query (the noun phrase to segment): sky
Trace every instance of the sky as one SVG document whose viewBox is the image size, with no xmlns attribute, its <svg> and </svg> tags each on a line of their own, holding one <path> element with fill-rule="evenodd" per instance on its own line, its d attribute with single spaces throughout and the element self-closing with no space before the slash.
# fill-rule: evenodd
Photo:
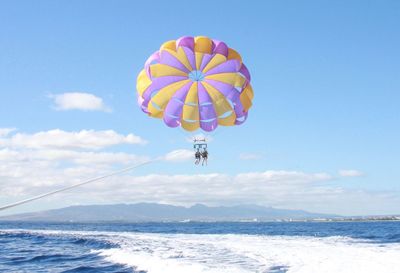
<svg viewBox="0 0 400 273">
<path fill-rule="evenodd" d="M 188 206 L 198 203 L 214 206 L 221 205 L 254 204 L 282 208 L 348 215 L 400 214 L 400 39 L 400 1 L 205 1 L 193 4 L 187 1 L 0 1 L 0 206 L 76 183 L 82 180 L 155 158 L 163 159 L 131 172 L 2 212 L 1 215 L 50 209 L 79 204 L 97 204 L 151 202 Z M 248 120 L 242 126 L 220 127 L 213 133 L 208 134 L 210 159 L 207 167 L 194 166 L 190 140 L 193 135 L 178 128 L 170 129 L 157 119 L 151 119 L 140 110 L 136 101 L 136 78 L 148 57 L 163 43 L 186 35 L 191 36 L 203 35 L 224 41 L 240 53 L 251 74 L 255 96 Z M 179 157 L 170 153 L 180 149 Z"/>
</svg>

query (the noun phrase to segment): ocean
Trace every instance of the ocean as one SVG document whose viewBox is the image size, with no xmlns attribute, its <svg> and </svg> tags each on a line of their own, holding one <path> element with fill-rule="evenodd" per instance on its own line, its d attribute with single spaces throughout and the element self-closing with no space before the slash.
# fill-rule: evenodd
<svg viewBox="0 0 400 273">
<path fill-rule="evenodd" d="M 0 272 L 103 272 L 166 273 L 197 273 L 201 272 L 222 273 L 322 273 L 327 272 L 344 273 L 348 272 L 355 273 L 400 273 L 400 222 L 383 221 L 379 222 L 298 222 L 248 223 L 135 223 L 131 224 L 111 223 L 88 224 L 70 223 L 43 223 L 0 222 Z"/>
</svg>

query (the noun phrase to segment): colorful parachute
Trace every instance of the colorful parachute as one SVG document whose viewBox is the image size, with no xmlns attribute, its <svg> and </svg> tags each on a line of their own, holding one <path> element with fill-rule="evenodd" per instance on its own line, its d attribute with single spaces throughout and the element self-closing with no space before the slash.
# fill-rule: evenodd
<svg viewBox="0 0 400 273">
<path fill-rule="evenodd" d="M 139 74 L 137 80 L 138 101 L 143 111 L 152 117 L 162 118 L 168 127 L 176 127 L 180 126 L 187 131 L 193 131 L 199 128 L 209 132 L 215 130 L 218 125 L 229 126 L 242 124 L 247 119 L 248 111 L 252 104 L 253 92 L 250 82 L 250 75 L 239 54 L 222 42 L 202 36 L 195 37 L 184 37 L 164 43 L 161 48 L 149 57 L 145 64 L 144 68 Z"/>
</svg>

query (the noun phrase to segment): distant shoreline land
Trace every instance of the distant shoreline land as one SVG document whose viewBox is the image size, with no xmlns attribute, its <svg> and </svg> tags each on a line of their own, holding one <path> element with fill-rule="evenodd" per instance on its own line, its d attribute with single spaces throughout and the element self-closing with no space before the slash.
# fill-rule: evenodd
<svg viewBox="0 0 400 273">
<path fill-rule="evenodd" d="M 366 221 L 400 221 L 400 215 L 382 215 L 360 216 L 344 216 L 318 213 L 314 213 L 302 210 L 295 210 L 279 209 L 254 205 L 221 206 L 215 207 L 210 207 L 205 205 L 199 204 L 189 207 L 177 206 L 153 203 L 137 203 L 135 204 L 90 205 L 73 206 L 57 209 L 37 212 L 17 214 L 0 217 L 0 221 L 5 222 L 13 221 L 22 222 L 68 222 L 72 223 L 115 222 L 133 223 L 148 222 L 179 222 L 183 223 L 194 222 L 241 222 L 245 223 L 268 222 L 342 222 L 355 221 L 359 222 Z"/>
</svg>

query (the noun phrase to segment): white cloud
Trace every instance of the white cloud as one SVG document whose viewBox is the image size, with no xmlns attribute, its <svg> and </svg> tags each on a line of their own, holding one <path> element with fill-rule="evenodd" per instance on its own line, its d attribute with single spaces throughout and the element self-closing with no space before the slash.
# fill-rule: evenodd
<svg viewBox="0 0 400 273">
<path fill-rule="evenodd" d="M 111 178 L 106 180 L 86 187 L 67 195 L 70 202 L 88 203 L 151 202 L 157 202 L 180 205 L 191 205 L 197 203 L 212 205 L 254 204 L 291 209 L 304 209 L 312 211 L 331 213 L 343 213 L 348 215 L 382 213 L 385 204 L 400 205 L 400 198 L 393 194 L 346 189 L 330 186 L 324 182 L 331 177 L 327 174 L 269 170 L 264 172 L 250 173 L 243 173 L 235 175 L 229 175 L 218 173 L 191 175 L 172 175 L 154 174 L 136 177 L 131 175 L 125 175 Z M 72 176 L 73 170 L 69 170 L 68 174 L 72 180 L 74 176 Z M 81 175 L 82 171 L 78 170 L 75 175 Z M 90 191 L 90 200 L 87 199 L 87 195 Z M 43 181 L 41 187 L 45 186 Z M 20 193 L 25 191 L 20 189 Z"/>
<path fill-rule="evenodd" d="M 364 176 L 364 173 L 360 171 L 356 170 L 339 170 L 339 172 L 338 172 L 341 177 L 357 177 Z"/>
<path fill-rule="evenodd" d="M 70 132 L 57 129 L 45 131 L 32 134 L 18 133 L 6 138 L 0 138 L 0 147 L 13 147 L 32 148 L 36 149 L 43 148 L 59 148 L 68 149 L 72 148 L 87 149 L 98 149 L 110 146 L 122 144 L 144 144 L 147 142 L 140 137 L 133 134 L 122 135 L 112 130 L 97 131 L 93 130 L 83 130 L 76 132 Z"/>
<path fill-rule="evenodd" d="M 333 179 L 333 177 L 326 173 L 310 173 L 312 174 L 297 171 L 275 170 L 270 170 L 270 171 L 239 174 L 237 176 L 238 180 L 255 181 L 264 181 L 275 182 L 279 183 L 283 181 L 291 181 L 291 183 L 301 184 L 316 181 L 325 181 Z"/>
<path fill-rule="evenodd" d="M 185 149 L 178 149 L 180 150 L 175 150 L 170 152 L 166 154 L 163 158 L 166 161 L 176 161 L 174 162 L 186 161 L 190 160 L 194 158 L 194 154 L 193 151 Z"/>
<path fill-rule="evenodd" d="M 54 197 L 57 202 L 52 206 L 65 206 L 75 203 L 86 204 L 90 203 L 149 202 L 156 202 L 181 205 L 189 205 L 197 203 L 202 203 L 210 205 L 228 205 L 249 203 L 291 209 L 303 209 L 320 212 L 354 214 L 378 213 L 383 210 L 385 205 L 396 209 L 400 204 L 400 197 L 394 193 L 380 192 L 369 192 L 361 190 L 346 189 L 339 186 L 332 186 L 329 182 L 336 178 L 325 172 L 310 172 L 279 170 L 268 170 L 263 172 L 247 172 L 231 175 L 220 173 L 167 175 L 163 174 L 154 174 L 139 176 L 129 173 L 112 177 Z M 125 164 L 134 165 L 149 159 L 146 157 L 136 156 L 123 153 L 85 152 L 62 150 L 30 150 L 18 151 L 10 149 L 2 149 L 0 153 L 0 166 L 1 188 L 2 194 L 9 197 L 13 196 L 16 200 L 68 186 L 88 178 L 104 174 L 118 168 L 114 164 Z M 175 152 L 165 155 L 163 159 L 175 161 Z M 182 154 L 189 155 L 189 151 L 182 150 Z M 66 165 L 59 165 L 65 161 L 70 162 Z M 46 199 L 42 202 L 51 202 Z"/>
<path fill-rule="evenodd" d="M 108 172 L 123 165 L 135 165 L 149 160 L 149 156 L 143 156 L 121 152 L 110 152 L 100 150 L 110 146 L 120 144 L 141 144 L 145 141 L 133 134 L 121 135 L 111 130 L 107 131 L 92 131 L 68 132 L 60 130 L 52 130 L 31 134 L 17 134 L 0 137 L 0 192 L 6 197 L 32 195 L 55 189 L 63 185 L 70 185 L 79 181 L 84 178 L 95 176 Z M 85 148 L 93 150 L 88 152 Z"/>
<path fill-rule="evenodd" d="M 145 156 L 138 156 L 121 152 L 85 152 L 72 150 L 54 149 L 37 149 L 15 150 L 7 148 L 5 149 L 0 149 L 0 161 L 17 162 L 47 161 L 54 162 L 70 162 L 79 165 L 83 165 L 120 164 L 133 164 L 149 160 L 149 157 Z"/>
<path fill-rule="evenodd" d="M 210 205 L 227 205 L 243 203 L 248 203 L 285 208 L 309 209 L 316 211 L 322 211 L 332 209 L 337 199 L 346 199 L 347 203 L 366 198 L 366 194 L 343 190 L 338 187 L 329 186 L 326 182 L 334 179 L 330 174 L 317 172 L 309 173 L 298 171 L 276 170 L 269 170 L 262 172 L 251 172 L 229 175 L 221 173 L 168 175 L 162 174 L 153 174 L 136 177 L 132 174 L 119 175 L 81 188 L 72 192 L 61 194 L 65 206 L 74 203 L 103 203 L 136 202 L 145 201 L 184 205 L 190 205 L 196 203 L 202 203 Z M 132 165 L 147 161 L 149 157 L 132 155 L 124 153 L 94 152 L 54 149 L 22 149 L 5 148 L 0 151 L 0 177 L 2 177 L 2 193 L 17 200 L 74 184 L 88 178 L 100 175 L 116 169 L 116 165 Z M 161 158 L 168 161 L 193 158 L 192 151 L 186 150 L 177 150 L 165 155 Z M 61 200 L 59 195 L 55 200 Z"/>
<path fill-rule="evenodd" d="M 58 129 L 30 134 L 17 133 L 13 135 L 9 133 L 0 138 L 0 190 L 2 195 L 8 198 L 39 194 L 49 190 L 57 189 L 61 186 L 76 183 L 84 178 L 96 176 L 107 172 L 124 165 L 135 165 L 149 160 L 149 156 L 142 156 L 129 153 L 101 151 L 103 149 L 113 145 L 124 144 L 142 144 L 146 142 L 139 137 L 132 134 L 122 135 L 111 130 L 105 131 L 84 130 L 77 132 L 67 132 Z"/>
<path fill-rule="evenodd" d="M 400 205 L 400 195 L 396 192 L 372 192 L 356 189 L 349 189 L 329 183 L 339 177 L 323 172 L 307 172 L 291 170 L 269 170 L 257 172 L 246 172 L 234 174 L 214 173 L 165 175 L 150 165 L 146 169 L 154 174 L 135 177 L 135 173 L 127 173 L 106 179 L 60 195 L 35 203 L 34 206 L 46 203 L 48 208 L 73 204 L 133 202 L 147 201 L 181 205 L 190 205 L 196 203 L 202 203 L 210 205 L 228 205 L 248 203 L 291 209 L 303 209 L 319 212 L 353 214 L 367 214 L 394 213 Z M 60 129 L 30 134 L 9 134 L 0 138 L 0 191 L 3 198 L 1 203 L 15 201 L 74 184 L 88 178 L 105 174 L 128 165 L 133 165 L 148 161 L 150 157 L 121 152 L 112 152 L 102 150 L 112 145 L 143 143 L 132 136 L 119 134 L 113 131 L 93 131 L 65 132 Z M 159 159 L 172 162 L 193 159 L 193 152 L 189 150 L 175 150 Z M 357 175 L 354 171 L 342 171 L 341 175 Z M 24 206 L 22 210 L 31 208 Z"/>
<path fill-rule="evenodd" d="M 242 153 L 239 155 L 239 159 L 242 160 L 257 160 L 262 158 L 263 156 L 261 154 L 257 153 Z"/>
<path fill-rule="evenodd" d="M 191 205 L 197 203 L 212 205 L 255 204 L 291 209 L 304 209 L 319 212 L 348 214 L 348 215 L 381 213 L 394 205 L 398 205 L 392 208 L 393 213 L 400 204 L 400 199 L 398 194 L 383 192 L 370 192 L 362 190 L 345 189 L 341 187 L 331 185 L 327 182 L 334 178 L 330 175 L 325 173 L 308 173 L 297 171 L 269 170 L 264 172 L 244 173 L 233 175 L 218 173 L 191 175 L 169 175 L 155 174 L 137 177 L 129 176 L 111 178 L 108 183 L 103 183 L 101 188 L 97 189 L 94 194 L 98 196 L 96 201 L 106 200 L 111 203 L 122 202 L 138 202 L 142 201 L 184 205 Z M 110 187 L 115 183 L 119 187 Z"/>
<path fill-rule="evenodd" d="M 111 108 L 110 108 L 104 104 L 103 99 L 94 95 L 89 93 L 75 92 L 71 92 L 69 93 L 57 94 L 53 94 L 49 96 L 53 100 L 55 109 L 60 111 L 71 110 L 97 111 L 111 112 Z"/>
<path fill-rule="evenodd" d="M 16 128 L 0 128 L 0 137 L 4 137 L 8 135 L 12 132 L 16 130 Z"/>
</svg>

